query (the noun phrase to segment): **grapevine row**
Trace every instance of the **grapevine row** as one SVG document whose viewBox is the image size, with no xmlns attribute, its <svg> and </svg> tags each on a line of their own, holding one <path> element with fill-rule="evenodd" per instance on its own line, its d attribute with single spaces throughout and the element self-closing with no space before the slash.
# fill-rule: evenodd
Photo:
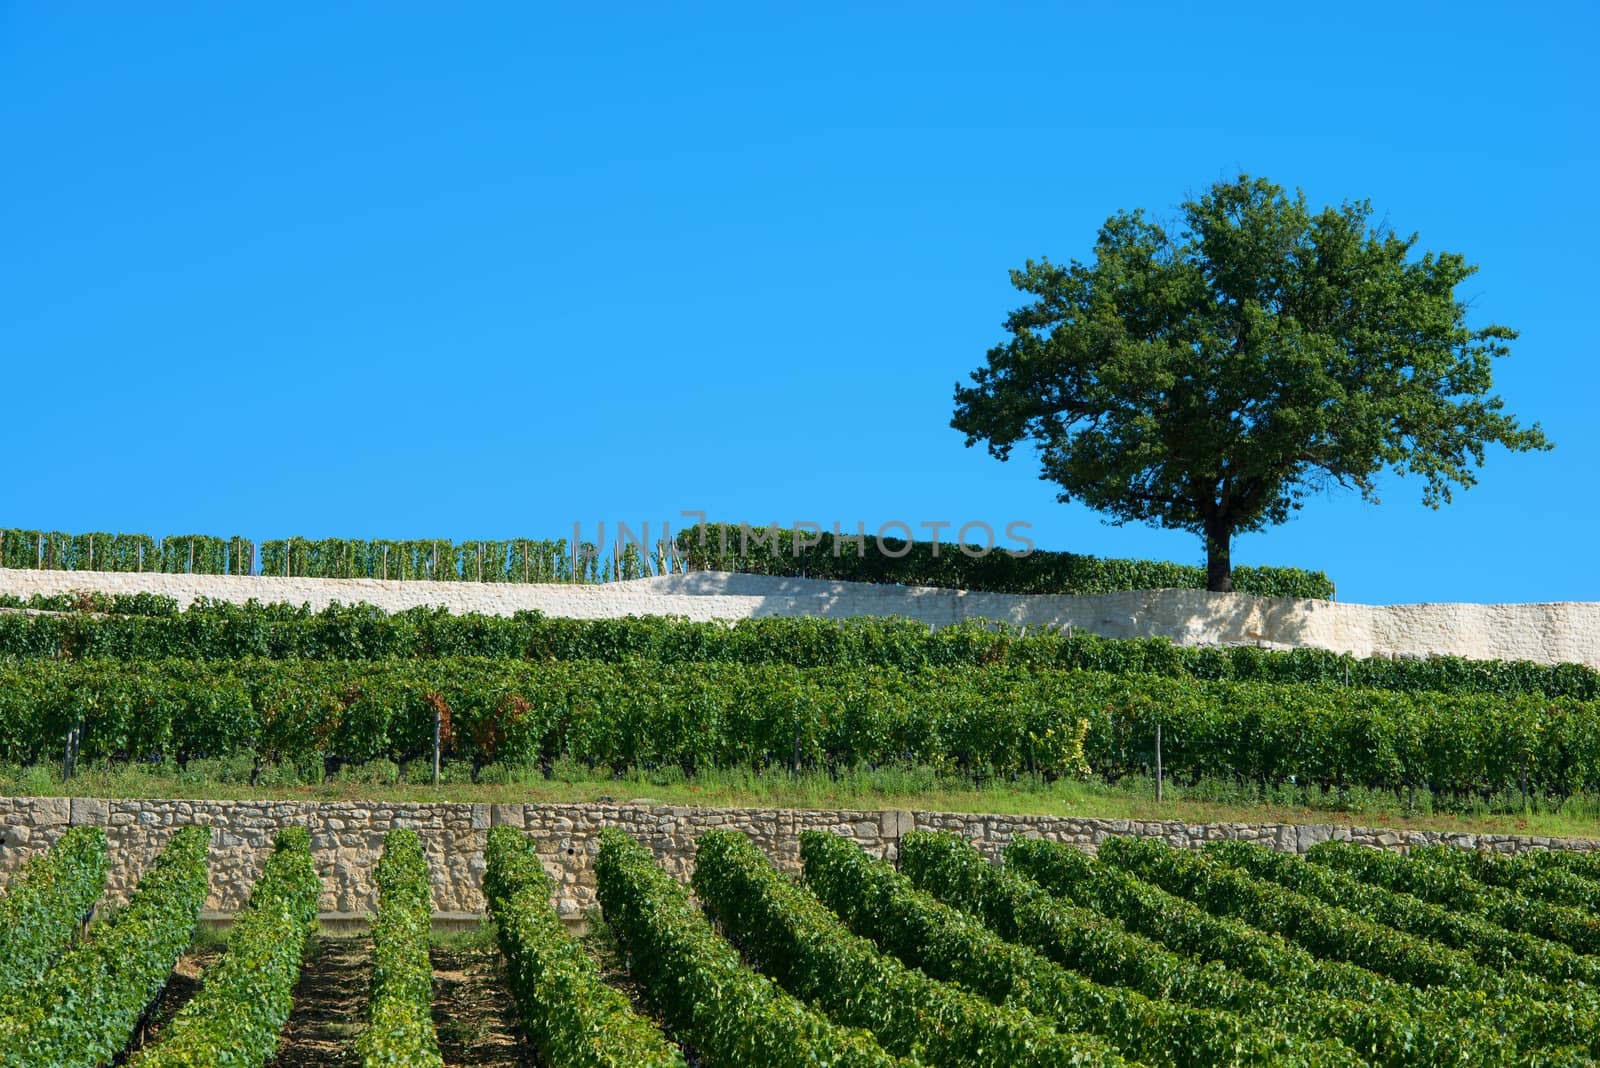
<svg viewBox="0 0 1600 1068">
<path fill-rule="evenodd" d="M 1450 849 L 1441 847 L 1425 847 L 1412 851 L 1415 862 L 1450 868 L 1482 883 L 1551 902 L 1585 910 L 1600 917 L 1600 884 L 1577 874 L 1541 862 L 1530 855 L 1526 857 L 1510 856 L 1475 850 Z"/>
<path fill-rule="evenodd" d="M 982 924 L 919 890 L 889 864 L 870 858 L 856 843 L 820 830 L 801 834 L 801 852 L 807 884 L 854 932 L 935 979 L 957 983 L 994 1001 L 1024 1008 L 1069 1030 L 1098 1034 L 1114 1045 L 1125 1057 L 1148 1065 L 1187 1068 L 1245 1064 L 1306 1065 L 1354 1065 L 1366 1063 L 1348 1049 L 1337 1044 L 1297 1042 L 1271 1028 L 1261 1028 L 1233 1013 L 1153 1000 L 1127 987 L 1099 985 L 1045 958 L 1032 949 L 1006 942 Z"/>
<path fill-rule="evenodd" d="M 368 1026 L 357 1038 L 356 1050 L 364 1068 L 443 1068 L 432 1020 L 432 967 L 428 951 L 431 928 L 431 892 L 427 863 L 416 831 L 402 828 L 387 832 L 374 879 L 379 891 L 379 911 L 372 925 L 373 973 Z"/>
<path fill-rule="evenodd" d="M 443 609 L 421 607 L 390 613 L 369 605 L 333 605 L 316 612 L 304 606 L 199 602 L 181 611 L 176 601 L 148 594 L 110 595 L 88 592 L 27 598 L 0 596 L 0 607 L 25 607 L 51 613 L 0 615 L 0 656 L 55 658 L 323 659 L 344 660 L 462 656 L 548 660 L 775 663 L 806 667 L 886 667 L 904 669 L 965 665 L 1157 675 L 1203 681 L 1309 684 L 1418 692 L 1600 698 L 1600 672 L 1585 665 L 1473 660 L 1457 657 L 1417 659 L 1363 658 L 1321 649 L 1266 650 L 1251 646 L 1178 646 L 1163 638 L 1107 638 L 1075 631 L 970 621 L 934 628 L 903 619 L 766 617 L 727 624 L 656 616 L 585 620 L 521 613 L 511 616 L 452 614 Z"/>
<path fill-rule="evenodd" d="M 622 830 L 602 830 L 595 866 L 597 891 L 605 920 L 628 955 L 632 974 L 643 983 L 646 996 L 710 1068 L 733 1068 L 755 1064 L 777 1068 L 894 1068 L 905 1063 L 882 1050 L 864 1031 L 836 1026 L 767 979 L 745 967 L 733 947 L 719 937 L 690 902 L 682 885 L 657 866 L 648 850 Z"/>
<path fill-rule="evenodd" d="M 0 567 L 84 571 L 134 571 L 298 577 L 495 582 L 588 582 L 641 577 L 670 569 L 717 570 L 1025 593 L 1091 593 L 1164 588 L 1206 588 L 1204 568 L 1157 561 L 1109 559 L 1063 552 L 1035 552 L 1017 558 L 1001 551 L 975 557 L 961 552 L 956 545 L 866 538 L 859 548 L 851 538 L 834 543 L 829 536 L 795 554 L 792 537 L 755 546 L 739 527 L 713 524 L 681 531 L 674 543 L 645 546 L 624 534 L 608 547 L 562 539 L 452 540 L 324 539 L 289 538 L 261 542 L 258 562 L 255 544 L 239 536 L 173 535 L 159 541 L 144 534 L 79 534 L 0 528 Z M 1326 574 L 1293 568 L 1235 567 L 1235 588 L 1255 595 L 1329 599 L 1335 591 Z"/>
<path fill-rule="evenodd" d="M 1470 954 L 1478 963 L 1497 970 L 1518 969 L 1556 981 L 1578 980 L 1600 989 L 1600 959 L 1577 953 L 1564 945 L 1521 932 L 1509 931 L 1478 916 L 1451 910 L 1416 897 L 1365 884 L 1353 876 L 1254 844 L 1234 841 L 1209 844 L 1207 850 L 1223 862 L 1329 904 L 1361 913 L 1381 924 L 1418 937 L 1432 939 Z"/>
<path fill-rule="evenodd" d="M 982 1063 L 1010 1063 L 1036 1065 L 1118 1065 L 1124 1062 L 1107 1043 L 1090 1035 L 1061 1033 L 1028 1012 L 994 1005 L 956 987 L 936 981 L 879 953 L 868 940 L 855 936 L 811 894 L 782 877 L 748 839 L 736 831 L 718 828 L 699 837 L 692 881 L 697 897 L 716 917 L 729 938 L 802 1001 L 819 1003 L 837 1022 L 870 1029 L 887 1050 L 930 1064 L 952 1068 Z"/>
<path fill-rule="evenodd" d="M 1262 1028 L 1341 1043 L 1384 1068 L 1512 1064 L 1516 1053 L 1497 1033 L 1474 1024 L 1395 1005 L 1339 998 L 1300 982 L 1265 982 L 1212 962 L 1197 961 L 1122 925 L 1117 916 L 1128 915 L 1134 928 L 1139 926 L 1137 914 L 1114 909 L 1107 915 L 1054 896 L 1010 866 L 994 866 L 958 836 L 918 831 L 901 838 L 901 866 L 914 885 L 975 916 L 1005 939 L 1035 948 L 1050 959 L 1104 984 L 1132 988 L 1152 998 L 1232 1012 Z M 1177 908 L 1174 917 L 1180 922 L 1190 918 Z"/>
<path fill-rule="evenodd" d="M 984 775 L 1038 774 L 1050 778 L 1094 772 L 1111 779 L 1147 766 L 1157 724 L 1164 726 L 1163 760 L 1172 777 L 1246 777 L 1262 781 L 1385 786 L 1423 784 L 1440 793 L 1514 787 L 1520 780 L 1553 793 L 1600 789 L 1600 704 L 1194 681 L 1091 673 L 965 668 L 904 672 L 881 669 L 811 669 L 769 664 L 606 664 L 443 659 L 352 663 L 268 661 L 0 662 L 0 759 L 23 764 L 51 758 L 68 730 L 79 730 L 81 759 L 185 759 L 250 754 L 264 761 L 397 762 L 431 755 L 435 718 L 444 715 L 445 756 L 527 765 L 567 756 L 599 768 L 678 767 L 691 776 L 698 767 L 917 765 Z"/>
<path fill-rule="evenodd" d="M 1590 1055 L 1600 1054 L 1600 1004 L 1593 990 L 1575 985 L 1559 987 L 1516 972 L 1483 971 L 1466 953 L 1368 921 L 1351 910 L 1334 907 L 1214 862 L 1196 851 L 1173 848 L 1160 841 L 1116 838 L 1103 843 L 1099 854 L 1114 865 L 1200 905 L 1215 916 L 1237 918 L 1257 929 L 1286 937 L 1328 963 L 1339 961 L 1368 968 L 1399 983 L 1424 990 L 1442 1006 L 1495 1005 L 1502 1026 L 1515 1035 L 1523 1048 L 1586 1047 Z"/>
<path fill-rule="evenodd" d="M 272 1058 L 291 1008 L 291 996 L 299 976 L 304 948 L 315 924 L 322 885 L 311 860 L 309 833 L 302 827 L 291 827 L 278 832 L 274 850 L 253 887 L 248 905 L 233 918 L 225 956 L 204 975 L 200 991 L 166 1024 L 159 1041 L 130 1058 L 130 1068 L 187 1068 L 200 1064 L 221 1068 L 259 1068 Z"/>
<path fill-rule="evenodd" d="M 555 884 L 544 871 L 529 839 L 509 827 L 494 827 L 488 836 L 484 893 L 507 966 L 508 981 L 517 1003 L 521 1025 L 550 1068 L 684 1068 L 683 1056 L 653 1023 L 636 1015 L 623 995 L 602 981 L 592 960 L 566 931 L 552 904 Z"/>
<path fill-rule="evenodd" d="M 93 909 L 104 889 L 106 869 L 106 838 L 100 828 L 72 827 L 47 853 L 31 860 L 12 878 L 0 903 L 0 1000 L 33 983 L 68 946 Z"/>
<path fill-rule="evenodd" d="M 1308 861 L 1351 874 L 1365 883 L 1408 894 L 1459 912 L 1477 915 L 1501 927 L 1565 944 L 1579 953 L 1600 955 L 1600 920 L 1585 911 L 1487 885 L 1470 878 L 1450 866 L 1423 863 L 1380 850 L 1366 849 L 1344 842 L 1333 841 L 1314 846 L 1307 854 Z"/>
<path fill-rule="evenodd" d="M 186 826 L 175 832 L 152 869 L 142 877 L 130 902 L 48 970 L 34 987 L 13 993 L 0 1003 L 0 1063 L 9 1068 L 92 1068 L 108 1062 L 124 1048 L 143 1015 L 162 990 L 178 958 L 190 942 L 208 886 L 206 859 L 210 829 Z"/>
</svg>

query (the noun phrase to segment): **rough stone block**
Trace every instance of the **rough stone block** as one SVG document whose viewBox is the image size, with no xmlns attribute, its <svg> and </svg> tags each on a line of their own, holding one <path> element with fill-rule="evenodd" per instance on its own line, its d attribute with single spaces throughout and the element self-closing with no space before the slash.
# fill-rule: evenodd
<svg viewBox="0 0 1600 1068">
<path fill-rule="evenodd" d="M 517 804 L 495 804 L 489 806 L 490 812 L 490 826 L 506 826 L 521 829 L 526 829 L 526 811 L 525 806 Z"/>
<path fill-rule="evenodd" d="M 107 822 L 109 814 L 109 802 L 103 799 L 87 798 L 71 798 L 69 809 L 69 821 L 72 826 L 104 826 Z"/>
<path fill-rule="evenodd" d="M 71 799 L 64 797 L 60 798 L 34 798 L 30 805 L 31 810 L 29 821 L 34 827 L 45 826 L 66 825 L 70 823 Z"/>
<path fill-rule="evenodd" d="M 895 841 L 916 828 L 916 821 L 912 812 L 904 810 L 884 810 L 879 817 L 879 823 L 880 833 L 883 838 Z"/>
</svg>

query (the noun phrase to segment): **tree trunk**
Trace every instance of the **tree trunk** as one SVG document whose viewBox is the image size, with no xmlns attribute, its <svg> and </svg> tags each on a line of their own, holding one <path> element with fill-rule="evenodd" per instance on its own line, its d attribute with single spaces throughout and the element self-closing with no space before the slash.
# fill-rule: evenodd
<svg viewBox="0 0 1600 1068">
<path fill-rule="evenodd" d="M 1206 540 L 1207 552 L 1207 589 L 1211 592 L 1233 592 L 1234 588 L 1231 573 L 1231 531 L 1214 527 L 1207 534 Z"/>
</svg>

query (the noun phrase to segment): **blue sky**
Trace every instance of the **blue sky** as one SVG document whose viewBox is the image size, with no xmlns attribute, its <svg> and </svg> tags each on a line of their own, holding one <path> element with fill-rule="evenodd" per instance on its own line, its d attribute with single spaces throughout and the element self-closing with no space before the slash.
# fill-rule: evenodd
<svg viewBox="0 0 1600 1068">
<path fill-rule="evenodd" d="M 1030 256 L 1086 256 L 1098 224 L 1120 207 L 1166 212 L 1213 181 L 1245 171 L 1304 189 L 1315 205 L 1365 196 L 1396 228 L 1483 265 L 1465 287 L 1477 322 L 1502 321 L 1523 334 L 1496 377 L 1511 411 L 1544 424 L 1556 452 L 1490 455 L 1480 484 L 1439 513 L 1421 507 L 1419 483 L 1389 481 L 1378 508 L 1348 496 L 1317 500 L 1288 525 L 1240 539 L 1235 561 L 1325 567 L 1347 601 L 1600 599 L 1594 554 L 1600 439 L 1591 259 L 1597 234 L 1596 12 L 1580 4 L 1068 5 L 774 5 L 0 4 L 0 333 L 6 418 L 0 461 L 0 526 L 285 536 L 563 536 L 574 522 L 672 520 L 683 508 L 760 521 L 1027 520 L 1041 547 L 1199 562 L 1199 541 L 1183 533 L 1104 525 L 1092 511 L 1058 504 L 1025 455 L 1000 465 L 949 428 L 953 384 L 979 365 L 1017 299 L 1006 273 Z"/>
</svg>

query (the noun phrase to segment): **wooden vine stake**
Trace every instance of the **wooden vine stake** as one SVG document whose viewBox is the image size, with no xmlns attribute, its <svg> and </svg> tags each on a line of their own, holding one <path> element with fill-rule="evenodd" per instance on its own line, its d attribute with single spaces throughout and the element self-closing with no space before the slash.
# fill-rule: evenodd
<svg viewBox="0 0 1600 1068">
<path fill-rule="evenodd" d="M 432 781 L 434 787 L 438 787 L 440 783 L 441 759 L 441 713 L 436 703 L 434 710 L 433 739 L 433 770 Z"/>
<path fill-rule="evenodd" d="M 1159 719 L 1155 727 L 1155 761 L 1156 783 L 1156 799 L 1159 803 L 1163 801 L 1162 738 L 1162 727 Z"/>
</svg>

